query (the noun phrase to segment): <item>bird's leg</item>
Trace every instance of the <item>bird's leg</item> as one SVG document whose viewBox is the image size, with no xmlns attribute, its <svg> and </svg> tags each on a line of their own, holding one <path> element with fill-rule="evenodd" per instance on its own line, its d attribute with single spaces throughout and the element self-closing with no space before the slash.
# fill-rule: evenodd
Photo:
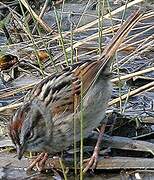
<svg viewBox="0 0 154 180">
<path fill-rule="evenodd" d="M 105 127 L 107 125 L 103 124 L 101 127 L 97 141 L 97 142 L 94 149 L 93 153 L 90 159 L 88 159 L 88 163 L 84 169 L 83 172 L 84 173 L 90 168 L 94 169 L 96 167 L 98 158 L 99 150 L 100 142 L 101 144 L 103 133 L 104 135 Z"/>
<path fill-rule="evenodd" d="M 33 166 L 36 166 L 38 171 L 42 171 L 44 168 L 45 163 L 48 158 L 48 154 L 43 152 L 40 154 L 39 155 L 32 163 L 31 163 L 27 169 L 27 171 L 31 170 L 35 167 Z"/>
<path fill-rule="evenodd" d="M 45 164 L 48 158 L 48 154 L 46 152 L 43 157 L 36 165 L 36 166 L 38 170 L 39 172 L 40 170 L 40 172 L 44 170 Z"/>
</svg>

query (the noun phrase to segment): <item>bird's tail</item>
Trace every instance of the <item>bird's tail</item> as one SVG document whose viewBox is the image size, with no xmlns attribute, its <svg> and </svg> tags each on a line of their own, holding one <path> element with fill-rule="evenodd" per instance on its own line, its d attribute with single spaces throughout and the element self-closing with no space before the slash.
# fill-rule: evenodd
<svg viewBox="0 0 154 180">
<path fill-rule="evenodd" d="M 136 23 L 140 20 L 143 15 L 143 13 L 139 10 L 134 13 L 124 22 L 115 35 L 112 39 L 111 41 L 104 50 L 100 58 L 99 59 L 101 62 L 101 67 L 100 71 L 113 56 L 125 38 L 131 30 Z"/>
</svg>

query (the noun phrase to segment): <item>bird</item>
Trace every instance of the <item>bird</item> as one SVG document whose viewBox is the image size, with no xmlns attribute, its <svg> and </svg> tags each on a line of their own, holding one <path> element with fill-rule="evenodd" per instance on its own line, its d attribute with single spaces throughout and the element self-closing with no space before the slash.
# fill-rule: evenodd
<svg viewBox="0 0 154 180">
<path fill-rule="evenodd" d="M 74 138 L 74 121 L 76 125 L 76 141 L 80 141 L 80 127 L 81 113 L 83 120 L 83 137 L 85 138 L 89 136 L 94 128 L 98 127 L 102 121 L 102 126 L 98 140 L 93 153 L 84 171 L 86 172 L 89 168 L 96 164 L 98 156 L 100 142 L 105 128 L 106 120 L 103 120 L 106 112 L 108 102 L 111 97 L 112 91 L 112 85 L 110 81 L 111 76 L 110 69 L 111 64 L 116 51 L 130 31 L 142 17 L 143 13 L 139 10 L 131 14 L 125 22 L 121 26 L 116 33 L 109 44 L 106 47 L 99 58 L 95 60 L 86 60 L 77 62 L 65 68 L 60 72 L 55 73 L 44 79 L 34 87 L 31 91 L 27 93 L 22 106 L 19 108 L 11 119 L 8 125 L 9 134 L 17 150 L 18 159 L 22 158 L 25 151 L 35 152 L 39 152 L 41 153 L 36 162 L 42 158 L 46 160 L 47 154 L 53 155 L 66 149 L 73 144 Z"/>
</svg>

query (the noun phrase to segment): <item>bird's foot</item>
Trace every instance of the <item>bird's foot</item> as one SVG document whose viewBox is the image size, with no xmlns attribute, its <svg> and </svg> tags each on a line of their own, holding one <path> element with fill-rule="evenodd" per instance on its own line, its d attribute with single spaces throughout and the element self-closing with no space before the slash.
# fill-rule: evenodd
<svg viewBox="0 0 154 180">
<path fill-rule="evenodd" d="M 27 171 L 32 170 L 36 165 L 37 170 L 39 171 L 43 171 L 44 169 L 45 164 L 48 158 L 48 154 L 43 152 L 40 154 L 39 155 L 36 159 L 34 159 L 27 169 Z"/>
<path fill-rule="evenodd" d="M 107 125 L 103 124 L 102 124 L 99 134 L 97 142 L 93 152 L 93 154 L 89 160 L 85 160 L 89 162 L 88 163 L 85 168 L 84 167 L 83 173 L 87 172 L 89 168 L 90 170 L 90 167 L 93 171 L 95 169 L 97 164 L 99 151 L 99 147 L 102 139 L 103 133 L 104 135 L 105 127 Z"/>
<path fill-rule="evenodd" d="M 99 153 L 98 149 L 95 148 L 95 149 L 92 155 L 89 159 L 84 160 L 84 162 L 87 162 L 87 164 L 85 168 L 83 169 L 83 173 L 85 173 L 91 168 L 93 171 L 95 169 L 97 164 L 98 158 L 98 153 Z"/>
</svg>

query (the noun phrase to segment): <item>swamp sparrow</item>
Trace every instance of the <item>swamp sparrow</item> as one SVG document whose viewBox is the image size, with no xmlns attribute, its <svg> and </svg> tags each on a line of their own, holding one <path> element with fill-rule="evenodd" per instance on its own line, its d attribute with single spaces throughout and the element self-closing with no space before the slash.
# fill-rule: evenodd
<svg viewBox="0 0 154 180">
<path fill-rule="evenodd" d="M 21 159 L 25 151 L 50 153 L 54 155 L 55 153 L 63 151 L 68 147 L 73 144 L 74 136 L 74 121 L 76 124 L 76 141 L 80 141 L 80 126 L 81 110 L 83 117 L 83 136 L 84 138 L 88 137 L 93 129 L 99 126 L 100 122 L 103 120 L 109 99 L 110 99 L 112 90 L 110 82 L 110 66 L 115 52 L 134 25 L 138 22 L 142 15 L 138 10 L 125 21 L 104 51 L 98 60 L 88 60 L 79 62 L 69 66 L 60 73 L 54 74 L 52 76 L 48 77 L 34 87 L 27 95 L 22 106 L 18 109 L 9 125 L 9 133 L 11 138 L 17 149 L 18 158 Z M 104 130 L 104 126 L 100 132 L 99 139 L 87 169 L 96 162 L 100 140 Z"/>
</svg>

